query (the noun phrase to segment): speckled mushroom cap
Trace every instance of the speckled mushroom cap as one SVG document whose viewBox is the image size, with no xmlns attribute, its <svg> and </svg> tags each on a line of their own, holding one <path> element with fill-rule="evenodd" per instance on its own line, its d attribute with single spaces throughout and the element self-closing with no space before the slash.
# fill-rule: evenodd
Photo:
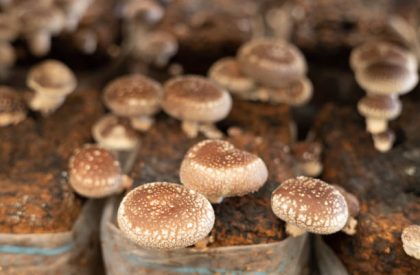
<svg viewBox="0 0 420 275">
<path fill-rule="evenodd" d="M 187 187 L 197 191 L 206 196 L 212 202 L 219 202 L 223 197 L 240 196 L 256 191 L 263 186 L 268 177 L 268 171 L 266 166 L 262 159 L 255 155 L 235 148 L 231 143 L 221 140 L 205 140 L 193 146 L 186 154 L 181 165 L 180 172 L 180 180 Z"/>
<path fill-rule="evenodd" d="M 223 58 L 214 63 L 209 70 L 208 74 L 210 79 L 211 79 L 220 85 L 224 87 L 233 93 L 242 93 L 253 90 L 256 85 L 252 78 L 244 76 L 240 70 L 239 65 L 235 58 L 227 57 L 228 58 Z"/>
<path fill-rule="evenodd" d="M 357 47 L 351 52 L 350 59 L 350 65 L 353 70 L 358 70 L 363 68 L 369 65 L 382 60 L 405 67 L 410 70 L 415 71 L 417 70 L 417 61 L 415 56 L 407 50 L 392 43 L 386 41 L 374 40 L 363 44 Z"/>
<path fill-rule="evenodd" d="M 322 145 L 318 142 L 312 141 L 308 141 L 304 142 L 300 142 L 296 143 L 291 146 L 291 152 L 296 159 L 300 161 L 319 161 L 322 150 Z"/>
<path fill-rule="evenodd" d="M 75 152 L 69 161 L 69 183 L 76 192 L 83 196 L 93 198 L 101 198 L 122 191 L 123 177 L 119 163 L 110 152 L 95 145 L 85 145 L 84 147 L 75 151 Z"/>
<path fill-rule="evenodd" d="M 13 89 L 6 86 L 0 86 L 0 126 L 4 126 L 17 123 L 24 119 L 26 115 L 26 109 L 23 101 L 21 97 Z"/>
<path fill-rule="evenodd" d="M 164 97 L 162 106 L 166 113 L 178 119 L 201 122 L 216 122 L 225 118 L 231 110 L 232 100 L 228 92 L 206 78 L 198 76 L 180 76 L 172 79 L 165 83 L 164 88 Z"/>
<path fill-rule="evenodd" d="M 72 92 L 76 88 L 77 82 L 76 78 L 72 71 L 63 63 L 59 61 L 55 60 L 47 60 L 38 64 L 31 68 L 28 75 L 26 80 L 28 87 L 29 87 L 37 92 L 48 94 L 50 96 L 64 96 Z"/>
<path fill-rule="evenodd" d="M 162 182 L 155 182 L 142 185 L 129 192 L 123 199 L 118 210 L 117 219 L 119 227 L 124 234 L 134 242 L 143 247 L 157 249 L 173 249 L 187 247 L 192 245 L 206 237 L 213 227 L 215 219 L 213 208 L 207 199 L 202 195 L 181 185 L 172 183 Z"/>
<path fill-rule="evenodd" d="M 306 72 L 306 62 L 302 53 L 293 45 L 283 40 L 264 38 L 266 39 L 259 39 L 248 42 L 239 49 L 237 57 L 241 69 L 243 73 L 253 78 L 262 84 L 271 87 L 281 87 L 291 80 L 302 77 Z"/>
<path fill-rule="evenodd" d="M 312 97 L 313 91 L 313 87 L 311 81 L 305 77 L 289 82 L 286 86 L 280 88 L 274 89 L 270 89 L 268 90 L 270 101 L 277 103 L 284 103 L 293 106 L 301 106 L 307 103 Z"/>
<path fill-rule="evenodd" d="M 162 89 L 159 83 L 145 76 L 138 74 L 133 74 L 135 75 L 122 76 L 110 82 L 105 88 L 103 97 L 105 105 L 117 115 L 129 117 L 144 116 L 150 116 L 159 111 L 162 94 Z"/>
<path fill-rule="evenodd" d="M 341 230 L 346 225 L 348 218 L 348 208 L 344 196 L 334 187 L 322 181 L 317 179 L 300 176 L 300 177 L 287 180 L 280 185 L 272 194 L 272 209 L 275 215 L 286 222 L 294 225 L 306 231 L 319 234 L 331 234 Z"/>
<path fill-rule="evenodd" d="M 381 96 L 369 95 L 362 98 L 358 103 L 358 110 L 360 114 L 364 116 L 373 118 L 390 120 L 395 118 L 399 116 L 402 108 L 400 100 L 396 97 L 390 96 Z"/>
<path fill-rule="evenodd" d="M 416 71 L 409 70 L 407 67 L 385 61 L 379 61 L 381 62 L 376 62 L 356 71 L 356 80 L 361 87 L 368 92 L 381 95 L 402 94 L 408 93 L 410 91 L 417 85 L 418 79 L 418 75 Z"/>
<path fill-rule="evenodd" d="M 401 237 L 403 244 L 404 251 L 410 256 L 420 260 L 420 225 L 414 225 L 414 224 L 404 228 Z"/>
<path fill-rule="evenodd" d="M 136 131 L 132 128 L 130 122 L 126 119 L 110 114 L 104 116 L 97 121 L 92 128 L 92 135 L 97 143 L 102 147 L 109 150 L 130 150 L 134 148 L 138 145 L 139 141 Z"/>
</svg>

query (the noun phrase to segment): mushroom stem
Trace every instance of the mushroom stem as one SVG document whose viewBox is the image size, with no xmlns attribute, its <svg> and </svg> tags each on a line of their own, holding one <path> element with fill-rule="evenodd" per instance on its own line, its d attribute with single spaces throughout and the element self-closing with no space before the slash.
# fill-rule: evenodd
<svg viewBox="0 0 420 275">
<path fill-rule="evenodd" d="M 62 105 L 65 99 L 65 96 L 56 96 L 46 95 L 45 93 L 39 92 L 35 92 L 34 96 L 32 98 L 29 103 L 29 105 L 32 110 L 39 111 L 44 115 L 47 115 L 53 112 Z"/>
<path fill-rule="evenodd" d="M 50 49 L 51 45 L 51 34 L 47 31 L 43 30 L 39 30 L 28 35 L 27 39 L 28 39 L 29 46 L 32 53 L 36 56 L 42 56 L 46 54 L 47 54 Z"/>
<path fill-rule="evenodd" d="M 199 131 L 206 137 L 212 139 L 219 139 L 223 137 L 223 133 L 219 130 L 217 128 L 214 124 L 210 123 L 205 123 L 207 124 L 203 124 L 199 125 Z"/>
<path fill-rule="evenodd" d="M 223 200 L 225 198 L 221 197 L 214 197 L 206 196 L 207 199 L 213 204 L 220 204 Z"/>
<path fill-rule="evenodd" d="M 298 227 L 297 226 L 290 223 L 286 223 L 286 233 L 291 236 L 294 237 L 296 237 L 304 234 L 306 231 Z"/>
<path fill-rule="evenodd" d="M 127 190 L 131 188 L 133 184 L 133 180 L 128 176 L 127 175 L 123 175 L 122 177 L 122 181 L 121 188 L 122 186 L 122 191 L 125 190 Z"/>
<path fill-rule="evenodd" d="M 379 151 L 384 153 L 390 151 L 392 148 L 394 144 L 395 140 L 395 134 L 391 131 L 381 132 L 383 133 L 373 134 L 372 136 L 373 140 L 375 149 L 377 149 Z"/>
<path fill-rule="evenodd" d="M 146 131 L 150 129 L 154 122 L 154 120 L 152 117 L 146 116 L 137 116 L 139 117 L 134 117 L 130 118 L 132 127 L 137 130 L 142 131 Z"/>
<path fill-rule="evenodd" d="M 316 177 L 320 175 L 323 169 L 323 166 L 321 162 L 319 161 L 307 161 L 299 163 L 300 166 L 303 174 L 306 176 L 312 177 Z"/>
<path fill-rule="evenodd" d="M 342 230 L 341 231 L 348 235 L 352 235 L 356 234 L 357 230 L 356 229 L 358 222 L 354 217 L 349 216 L 349 218 L 346 224 Z"/>
<path fill-rule="evenodd" d="M 197 137 L 199 130 L 199 125 L 197 122 L 184 120 L 182 123 L 182 129 L 189 138 L 193 138 Z"/>
<path fill-rule="evenodd" d="M 367 117 L 366 120 L 366 129 L 369 133 L 374 134 L 380 133 L 386 131 L 388 127 L 388 121 L 384 119 L 382 119 Z"/>
</svg>

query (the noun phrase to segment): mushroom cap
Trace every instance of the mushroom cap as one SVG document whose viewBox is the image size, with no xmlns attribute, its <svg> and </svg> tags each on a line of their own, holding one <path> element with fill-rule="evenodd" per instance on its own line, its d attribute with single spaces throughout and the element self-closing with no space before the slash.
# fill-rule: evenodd
<svg viewBox="0 0 420 275">
<path fill-rule="evenodd" d="M 307 103 L 312 97 L 313 91 L 313 87 L 311 82 L 307 77 L 302 77 L 302 78 L 288 82 L 287 85 L 280 88 L 276 88 L 260 87 L 260 90 L 265 91 L 269 96 L 271 102 L 278 103 L 282 103 L 287 104 L 293 106 L 301 106 Z"/>
<path fill-rule="evenodd" d="M 272 209 L 275 215 L 287 223 L 290 223 L 306 231 L 319 234 L 331 234 L 341 230 L 346 225 L 349 214 L 347 204 L 343 195 L 334 187 L 322 181 L 317 179 L 300 176 L 299 177 L 287 180 L 280 185 L 277 189 L 273 191 L 272 198 Z"/>
<path fill-rule="evenodd" d="M 266 39 L 259 39 L 248 42 L 239 49 L 237 57 L 240 65 L 240 68 L 244 74 L 249 76 L 264 85 L 271 87 L 281 87 L 290 81 L 303 76 L 306 72 L 307 68 L 305 58 L 298 48 L 291 44 L 283 40 L 264 38 Z"/>
<path fill-rule="evenodd" d="M 403 48 L 399 46 L 389 42 L 385 41 L 372 40 L 357 47 L 351 52 L 350 59 L 350 65 L 352 69 L 356 71 L 376 62 L 381 61 L 385 61 L 399 65 L 407 68 L 412 71 L 417 71 L 417 60 L 414 54 Z"/>
<path fill-rule="evenodd" d="M 178 43 L 176 39 L 172 34 L 165 31 L 154 31 L 146 34 L 136 41 L 136 49 L 134 53 L 138 55 L 138 57 L 143 59 L 148 62 L 153 63 L 157 63 L 155 64 L 165 66 L 169 59 L 175 55 L 178 50 Z"/>
<path fill-rule="evenodd" d="M 0 41 L 12 41 L 18 36 L 20 29 L 20 23 L 18 19 L 10 14 L 6 13 L 1 13 L 0 16 Z"/>
<path fill-rule="evenodd" d="M 231 143 L 221 140 L 205 140 L 195 145 L 189 149 L 182 162 L 180 170 L 180 180 L 186 186 L 201 193 L 211 200 L 234 196 L 241 196 L 256 191 L 263 186 L 268 177 L 268 171 L 266 166 L 262 159 L 255 155 L 235 148 Z"/>
<path fill-rule="evenodd" d="M 152 79 L 139 74 L 134 74 L 132 75 L 122 76 L 110 82 L 105 88 L 103 97 L 105 105 L 117 115 L 126 117 L 147 116 L 151 116 L 159 111 L 162 94 L 162 88 L 160 84 Z"/>
<path fill-rule="evenodd" d="M 335 184 L 331 185 L 334 186 L 344 197 L 346 201 L 348 208 L 349 212 L 349 216 L 353 217 L 357 217 L 360 211 L 360 205 L 359 201 L 355 195 L 349 192 L 341 186 Z"/>
<path fill-rule="evenodd" d="M 29 7 L 23 12 L 21 17 L 22 25 L 24 32 L 29 34 L 32 32 L 40 31 L 40 30 L 49 32 L 53 33 L 57 33 L 63 29 L 65 22 L 64 14 L 59 8 L 52 6 L 46 7 L 38 6 L 33 7 Z"/>
<path fill-rule="evenodd" d="M 296 143 L 291 146 L 291 150 L 292 154 L 297 160 L 302 161 L 319 161 L 322 150 L 322 145 L 318 142 L 310 141 L 306 141 L 304 142 L 300 142 Z"/>
<path fill-rule="evenodd" d="M 254 89 L 256 85 L 253 79 L 244 75 L 241 71 L 238 63 L 235 58 L 227 57 L 219 60 L 214 63 L 209 70 L 208 74 L 210 79 L 229 90 L 230 92 L 239 94 L 248 92 Z"/>
<path fill-rule="evenodd" d="M 136 131 L 132 128 L 129 121 L 111 114 L 108 114 L 99 119 L 94 125 L 92 129 L 92 134 L 96 142 L 102 147 L 108 150 L 130 150 L 134 148 L 138 145 L 139 141 Z"/>
<path fill-rule="evenodd" d="M 130 191 L 123 199 L 118 210 L 117 219 L 119 227 L 128 238 L 137 244 L 145 248 L 162 249 L 173 249 L 191 246 L 206 237 L 213 227 L 215 219 L 214 211 L 209 201 L 202 195 L 181 185 L 167 182 L 155 182 L 142 185 Z"/>
<path fill-rule="evenodd" d="M 93 198 L 101 198 L 122 191 L 123 177 L 119 163 L 116 159 L 110 152 L 95 145 L 85 145 L 84 147 L 75 151 L 69 161 L 69 183 L 76 192 L 83 196 Z"/>
<path fill-rule="evenodd" d="M 416 71 L 409 70 L 408 68 L 400 65 L 385 61 L 378 61 L 356 71 L 356 80 L 361 87 L 368 92 L 381 95 L 402 94 L 408 93 L 410 91 L 417 85 L 418 80 L 418 76 Z"/>
<path fill-rule="evenodd" d="M 148 0 L 144 0 L 140 1 L 130 0 L 125 4 L 123 8 L 122 15 L 125 19 L 132 20 L 134 19 L 147 24 L 154 24 L 161 20 L 164 14 L 164 9 L 155 1 Z"/>
<path fill-rule="evenodd" d="M 420 260 L 420 226 L 418 225 L 413 224 L 408 226 L 404 228 L 401 237 L 402 241 L 404 250 L 408 255 Z"/>
<path fill-rule="evenodd" d="M 63 63 L 59 61 L 55 60 L 47 60 L 38 64 L 31 68 L 28 75 L 26 80 L 28 87 L 29 87 L 37 92 L 42 93 L 48 94 L 50 96 L 64 96 L 72 92 L 76 88 L 77 84 L 77 80 L 73 72 Z"/>
<path fill-rule="evenodd" d="M 17 123 L 24 119 L 26 115 L 26 109 L 23 101 L 16 91 L 6 86 L 0 86 L 0 126 L 4 126 Z"/>
<path fill-rule="evenodd" d="M 392 96 L 382 96 L 368 95 L 361 99 L 358 103 L 358 110 L 360 114 L 366 117 L 375 118 L 379 119 L 390 120 L 394 119 L 400 115 L 402 108 L 401 103 L 398 97 Z"/>
<path fill-rule="evenodd" d="M 200 76 L 180 76 L 172 79 L 165 83 L 164 88 L 164 96 L 162 106 L 166 113 L 180 120 L 203 122 L 207 122 L 211 123 L 219 121 L 225 118 L 231 110 L 232 100 L 229 93 L 208 79 Z"/>
</svg>

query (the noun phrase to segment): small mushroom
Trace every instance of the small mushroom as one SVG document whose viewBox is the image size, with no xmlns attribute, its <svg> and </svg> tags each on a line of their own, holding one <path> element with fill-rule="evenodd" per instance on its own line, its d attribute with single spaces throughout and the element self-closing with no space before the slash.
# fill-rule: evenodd
<svg viewBox="0 0 420 275">
<path fill-rule="evenodd" d="M 322 147 L 320 143 L 316 142 L 299 142 L 291 146 L 291 152 L 297 161 L 299 167 L 303 174 L 310 177 L 316 177 L 320 175 L 322 171 L 323 167 L 320 157 L 322 151 Z"/>
<path fill-rule="evenodd" d="M 276 88 L 280 88 L 284 86 L 289 82 L 301 78 L 306 72 L 307 68 L 305 59 L 302 53 L 293 45 L 283 40 L 277 39 L 257 39 L 246 43 L 239 49 L 237 57 L 240 65 L 240 68 L 244 74 L 249 76 L 261 83 L 263 85 Z"/>
<path fill-rule="evenodd" d="M 29 105 L 32 110 L 39 111 L 44 115 L 47 115 L 53 112 L 62 105 L 67 95 L 74 91 L 77 85 L 77 79 L 71 70 L 62 62 L 55 60 L 47 60 L 32 67 L 27 77 L 26 82 L 28 87 L 35 91 L 34 97 L 30 100 Z"/>
<path fill-rule="evenodd" d="M 122 15 L 124 19 L 132 22 L 135 24 L 150 26 L 155 24 L 161 20 L 164 14 L 164 10 L 163 7 L 154 1 L 150 0 L 144 0 L 140 1 L 134 0 L 130 0 L 125 3 L 122 11 Z"/>
<path fill-rule="evenodd" d="M 120 77 L 112 81 L 105 87 L 103 97 L 105 105 L 116 115 L 129 118 L 133 127 L 138 130 L 143 131 L 147 131 L 152 126 L 154 121 L 153 117 L 160 109 L 160 105 L 162 94 L 162 88 L 160 84 L 152 79 L 140 74 L 133 74 Z"/>
<path fill-rule="evenodd" d="M 129 192 L 123 199 L 119 207 L 117 215 L 117 219 L 119 227 L 126 237 L 142 247 L 156 249 L 165 249 L 167 250 L 186 247 L 190 246 L 205 238 L 209 233 L 213 227 L 215 219 L 214 211 L 208 200 L 202 195 L 181 185 L 167 182 L 156 182 L 144 184 L 138 187 Z"/>
<path fill-rule="evenodd" d="M 360 210 L 360 205 L 359 201 L 356 196 L 351 193 L 347 191 L 342 187 L 334 184 L 333 186 L 343 195 L 346 201 L 348 207 L 349 215 L 348 220 L 345 226 L 341 231 L 348 235 L 353 235 L 357 233 L 356 229 L 358 222 L 356 218 L 359 214 Z"/>
<path fill-rule="evenodd" d="M 75 151 L 69 162 L 69 182 L 73 189 L 79 194 L 85 197 L 94 198 L 102 198 L 114 194 L 120 193 L 124 190 L 130 188 L 132 184 L 132 179 L 127 176 L 122 174 L 119 163 L 116 159 L 110 152 L 95 145 L 85 145 L 84 147 Z"/>
<path fill-rule="evenodd" d="M 303 77 L 293 81 L 288 82 L 287 85 L 280 88 L 271 88 L 264 86 L 260 86 L 257 90 L 257 94 L 266 95 L 267 100 L 274 103 L 280 103 L 287 104 L 293 106 L 301 106 L 307 103 L 312 97 L 313 91 L 313 87 L 311 82 L 307 77 Z M 261 100 L 264 98 L 260 98 Z"/>
<path fill-rule="evenodd" d="M 182 162 L 180 170 L 180 180 L 185 186 L 194 190 L 204 195 L 213 203 L 220 203 L 225 197 L 242 196 L 256 191 L 263 186 L 268 177 L 268 171 L 266 166 L 262 159 L 255 155 L 235 148 L 231 143 L 221 140 L 205 140 L 195 145 L 189 149 Z"/>
<path fill-rule="evenodd" d="M 0 86 L 0 127 L 16 124 L 22 121 L 26 118 L 26 109 L 23 100 L 19 96 L 16 91 L 11 88 L 4 86 Z"/>
<path fill-rule="evenodd" d="M 16 59 L 16 55 L 15 51 L 13 47 L 10 43 L 4 42 L 0 42 L 0 80 L 7 78 L 9 74 L 10 69 L 15 63 Z"/>
<path fill-rule="evenodd" d="M 413 224 L 406 227 L 404 229 L 401 236 L 402 241 L 403 245 L 403 248 L 406 254 L 418 260 L 420 260 L 420 226 L 418 225 Z"/>
<path fill-rule="evenodd" d="M 246 97 L 246 93 L 251 91 L 255 89 L 256 87 L 255 81 L 251 78 L 244 75 L 240 70 L 239 65 L 235 58 L 228 57 L 219 60 L 213 64 L 209 70 L 208 74 L 210 79 L 211 79 L 223 87 L 227 89 L 233 94 L 242 95 Z"/>
<path fill-rule="evenodd" d="M 158 67 L 162 67 L 166 66 L 171 58 L 175 55 L 178 50 L 178 43 L 174 36 L 168 32 L 162 31 L 155 31 L 143 35 L 136 40 L 135 47 L 135 55 L 144 61 L 149 64 L 153 64 Z"/>
<path fill-rule="evenodd" d="M 64 11 L 65 17 L 65 29 L 70 32 L 75 30 L 77 27 L 81 19 L 93 1 L 94 0 L 56 0 L 57 3 L 60 8 Z"/>
<path fill-rule="evenodd" d="M 164 96 L 162 106 L 166 113 L 182 121 L 182 128 L 187 135 L 192 138 L 197 136 L 199 131 L 209 138 L 221 138 L 222 134 L 214 125 L 214 123 L 224 119 L 230 111 L 232 106 L 232 100 L 229 93 L 211 81 L 203 77 L 197 76 L 180 76 L 172 79 L 165 83 L 164 88 Z"/>
<path fill-rule="evenodd" d="M 300 176 L 300 177 L 289 179 L 282 183 L 278 188 L 273 191 L 271 205 L 275 215 L 287 223 L 286 230 L 290 235 L 295 236 L 302 234 L 306 231 L 318 234 L 331 234 L 340 231 L 346 225 L 349 215 L 347 203 L 343 195 L 334 187 L 320 180 L 308 177 Z"/>
<path fill-rule="evenodd" d="M 409 92 L 417 85 L 418 79 L 418 75 L 416 71 L 413 71 L 404 66 L 392 63 L 385 60 L 376 62 L 356 71 L 356 79 L 358 83 L 363 89 L 369 93 L 381 95 L 401 95 Z"/>
<path fill-rule="evenodd" d="M 92 134 L 95 140 L 99 146 L 108 150 L 112 152 L 125 151 L 130 151 L 136 148 L 139 144 L 139 140 L 137 135 L 135 131 L 131 126 L 129 121 L 111 114 L 109 114 L 104 116 L 97 121 L 92 128 Z"/>
<path fill-rule="evenodd" d="M 369 133 L 376 134 L 384 132 L 388 129 L 388 121 L 394 119 L 400 115 L 402 109 L 400 100 L 394 96 L 369 95 L 362 98 L 358 103 L 358 112 L 366 118 L 366 128 Z"/>
<path fill-rule="evenodd" d="M 391 150 L 395 141 L 395 135 L 394 131 L 390 130 L 386 130 L 386 131 L 375 134 L 372 135 L 374 146 L 378 151 L 383 152 L 387 152 Z"/>
<path fill-rule="evenodd" d="M 93 54 L 96 50 L 98 46 L 98 39 L 97 35 L 94 30 L 93 30 L 89 28 L 82 28 L 78 30 L 77 30 L 74 35 L 74 41 L 75 45 L 79 50 L 85 54 Z"/>
<path fill-rule="evenodd" d="M 377 62 L 386 60 L 388 62 L 402 66 L 407 68 L 412 71 L 417 71 L 417 61 L 415 55 L 401 47 L 389 42 L 385 41 L 378 40 L 374 40 L 363 44 L 357 47 L 351 52 L 350 59 L 350 65 L 352 69 L 356 71 L 364 68 L 367 66 Z"/>
</svg>

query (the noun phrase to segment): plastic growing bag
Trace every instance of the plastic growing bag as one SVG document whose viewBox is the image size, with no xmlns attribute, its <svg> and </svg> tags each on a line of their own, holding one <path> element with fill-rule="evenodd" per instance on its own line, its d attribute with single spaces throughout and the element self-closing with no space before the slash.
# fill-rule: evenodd
<svg viewBox="0 0 420 275">
<path fill-rule="evenodd" d="M 101 201 L 94 201 L 90 200 L 84 205 L 81 213 L 74 225 L 72 231 L 57 233 L 27 234 L 0 234 L 0 274 L 15 275 L 27 275 L 43 274 L 41 275 L 58 274 L 68 275 L 75 274 L 81 275 L 88 274 L 96 274 L 100 264 L 98 237 L 98 225 L 101 213 Z"/>
<path fill-rule="evenodd" d="M 320 273 L 322 275 L 349 275 L 346 269 L 339 259 L 335 254 L 331 248 L 326 245 L 321 236 L 317 235 L 314 238 L 314 242 L 316 259 Z"/>
<path fill-rule="evenodd" d="M 309 239 L 307 234 L 294 238 L 289 238 L 275 243 L 202 249 L 189 248 L 170 251 L 148 250 L 139 247 L 124 236 L 115 224 L 116 210 L 120 200 L 112 197 L 106 204 L 101 223 L 101 240 L 107 275 L 132 274 L 163 274 L 167 275 L 178 274 L 256 274 L 260 275 L 277 274 L 297 275 L 307 271 L 309 251 Z"/>
</svg>

